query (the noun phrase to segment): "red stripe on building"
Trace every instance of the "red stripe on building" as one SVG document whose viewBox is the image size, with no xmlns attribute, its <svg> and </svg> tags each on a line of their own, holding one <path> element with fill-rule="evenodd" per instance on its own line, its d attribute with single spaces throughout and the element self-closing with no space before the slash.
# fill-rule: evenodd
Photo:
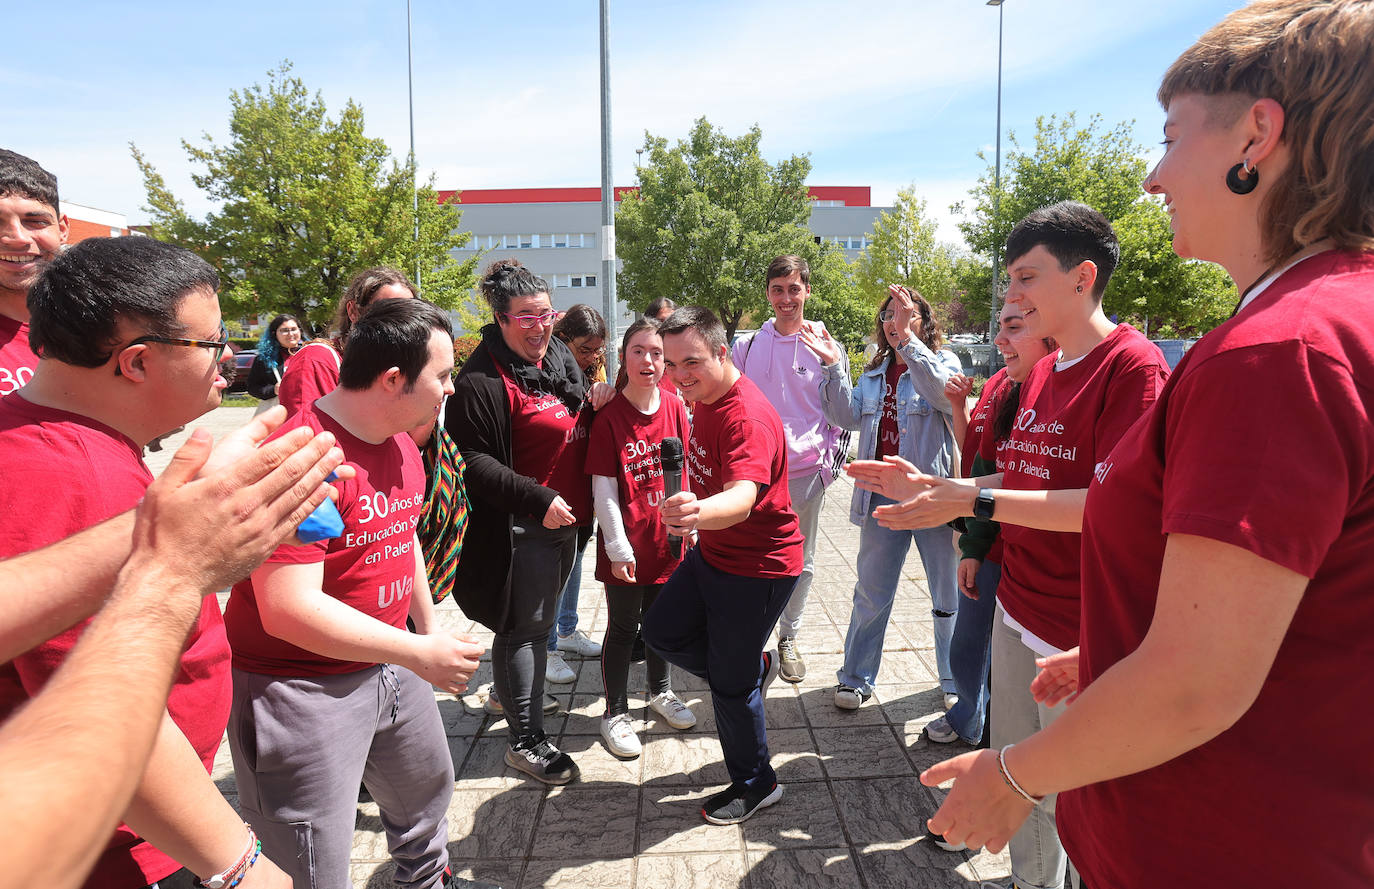
<svg viewBox="0 0 1374 889">
<path fill-rule="evenodd" d="M 459 205 L 494 204 L 555 203 L 571 202 L 580 203 L 595 203 L 601 201 L 601 189 L 594 187 L 564 187 L 554 188 L 469 189 L 459 192 L 452 190 L 442 190 L 438 192 L 439 202 L 448 202 L 457 193 Z M 866 186 L 809 186 L 809 192 L 812 200 L 834 200 L 843 201 L 845 206 L 867 207 L 871 205 L 871 188 Z M 615 188 L 615 198 L 619 201 L 624 193 L 638 191 L 636 186 L 619 187 Z"/>
</svg>

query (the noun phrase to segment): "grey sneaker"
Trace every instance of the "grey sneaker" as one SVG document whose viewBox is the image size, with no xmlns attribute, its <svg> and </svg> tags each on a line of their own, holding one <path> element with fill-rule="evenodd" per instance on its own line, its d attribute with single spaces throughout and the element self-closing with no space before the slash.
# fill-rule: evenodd
<svg viewBox="0 0 1374 889">
<path fill-rule="evenodd" d="M 558 635 L 556 641 L 556 647 L 558 651 L 578 655 L 584 657 L 599 657 L 602 652 L 602 644 L 589 637 L 583 630 L 575 630 L 567 636 Z"/>
<path fill-rule="evenodd" d="M 782 796 L 782 786 L 774 782 L 770 787 L 749 788 L 743 785 L 734 784 L 709 798 L 702 807 L 702 815 L 709 823 L 721 825 L 735 824 L 747 820 L 760 810 L 776 803 Z"/>
<path fill-rule="evenodd" d="M 670 690 L 653 697 L 649 702 L 650 708 L 662 717 L 671 727 L 681 730 L 690 729 L 696 725 L 697 719 L 694 713 L 677 697 L 675 693 Z"/>
<path fill-rule="evenodd" d="M 575 673 L 558 652 L 551 652 L 547 655 L 546 668 L 546 682 L 562 684 L 572 682 L 577 678 Z"/>
<path fill-rule="evenodd" d="M 834 704 L 837 708 L 847 710 L 856 710 L 872 696 L 850 686 L 839 684 L 834 694 Z"/>
<path fill-rule="evenodd" d="M 778 644 L 778 651 L 780 659 L 780 675 L 783 680 L 793 683 L 798 683 L 805 677 L 806 667 L 803 659 L 797 648 L 795 636 L 779 637 Z"/>
<path fill-rule="evenodd" d="M 960 740 L 960 736 L 953 728 L 946 716 L 942 715 L 931 721 L 925 728 L 926 735 L 929 740 L 938 744 L 949 744 Z"/>
<path fill-rule="evenodd" d="M 579 776 L 579 769 L 567 754 L 562 752 L 540 732 L 522 740 L 507 750 L 505 754 L 505 762 L 512 767 L 546 784 L 559 785 L 567 784 Z"/>
</svg>

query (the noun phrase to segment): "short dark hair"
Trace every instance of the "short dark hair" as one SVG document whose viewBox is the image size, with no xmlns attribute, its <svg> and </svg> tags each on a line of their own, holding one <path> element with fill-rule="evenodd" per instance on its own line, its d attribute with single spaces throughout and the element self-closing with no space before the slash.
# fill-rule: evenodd
<svg viewBox="0 0 1374 889">
<path fill-rule="evenodd" d="M 347 310 L 352 306 L 361 312 L 369 306 L 378 291 L 389 285 L 397 285 L 407 288 L 415 299 L 419 297 L 418 290 L 404 272 L 389 266 L 377 266 L 359 271 L 352 277 L 336 310 L 333 343 L 339 351 L 343 350 L 350 335 L 353 323 Z"/>
<path fill-rule="evenodd" d="M 600 313 L 587 304 L 575 304 L 567 310 L 553 328 L 553 334 L 568 343 L 575 339 L 586 337 L 595 337 L 604 340 L 607 335 L 607 326 Z"/>
<path fill-rule="evenodd" d="M 644 313 L 647 316 L 658 320 L 658 315 L 666 308 L 670 313 L 676 309 L 677 305 L 674 300 L 666 296 L 662 296 L 656 298 L 649 303 Z"/>
<path fill-rule="evenodd" d="M 1109 220 L 1098 211 L 1080 202 L 1062 201 L 1033 211 L 1016 224 L 1008 236 L 1005 249 L 1005 262 L 1008 267 L 1037 246 L 1043 246 L 1057 260 L 1062 271 L 1066 272 L 1085 261 L 1092 261 L 1098 269 L 1092 295 L 1099 301 L 1119 261 L 1120 251 L 1118 240 Z"/>
<path fill-rule="evenodd" d="M 392 367 L 397 367 L 406 383 L 405 391 L 409 391 L 429 360 L 429 341 L 433 331 L 442 331 L 452 338 L 452 325 L 447 315 L 434 305 L 420 299 L 391 299 L 373 302 L 353 325 L 341 359 L 339 387 L 350 390 L 368 389 L 380 375 Z"/>
<path fill-rule="evenodd" d="M 480 291 L 494 313 L 503 313 L 508 311 L 512 299 L 522 296 L 529 296 L 541 293 L 551 294 L 550 288 L 546 280 L 536 275 L 514 258 L 498 260 L 489 265 L 480 284 Z"/>
<path fill-rule="evenodd" d="M 765 286 L 775 278 L 787 277 L 794 273 L 800 273 L 801 283 L 806 287 L 810 287 L 810 268 L 806 260 L 798 255 L 789 254 L 775 257 L 770 263 L 766 273 Z"/>
<path fill-rule="evenodd" d="M 214 294 L 219 288 L 219 276 L 207 262 L 186 249 L 146 237 L 136 236 L 117 238 L 90 238 L 57 255 L 30 289 L 26 300 L 30 315 L 30 345 L 42 357 L 81 367 L 99 367 L 108 362 L 120 340 L 118 325 L 121 320 L 142 324 L 149 335 L 177 337 L 186 333 L 177 316 L 182 301 L 191 291 L 202 289 Z"/>
<path fill-rule="evenodd" d="M 20 196 L 47 204 L 60 216 L 58 189 L 56 177 L 30 158 L 10 150 L 0 149 L 0 196 Z"/>
<path fill-rule="evenodd" d="M 680 307 L 667 319 L 659 325 L 659 334 L 664 337 L 684 333 L 689 330 L 695 330 L 713 351 L 728 346 L 724 326 L 715 314 L 708 308 L 697 306 Z"/>
</svg>

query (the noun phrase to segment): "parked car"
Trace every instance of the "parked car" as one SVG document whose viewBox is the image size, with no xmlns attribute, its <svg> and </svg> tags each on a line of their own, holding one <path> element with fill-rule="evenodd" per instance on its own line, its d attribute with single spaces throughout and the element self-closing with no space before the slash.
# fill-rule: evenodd
<svg viewBox="0 0 1374 889">
<path fill-rule="evenodd" d="M 226 392 L 246 392 L 248 376 L 257 356 L 256 350 L 244 349 L 233 354 L 233 374 L 224 374 L 229 383 Z"/>
<path fill-rule="evenodd" d="M 949 339 L 950 343 L 965 345 L 979 344 L 983 342 L 983 338 L 976 334 L 964 333 L 952 335 Z"/>
</svg>

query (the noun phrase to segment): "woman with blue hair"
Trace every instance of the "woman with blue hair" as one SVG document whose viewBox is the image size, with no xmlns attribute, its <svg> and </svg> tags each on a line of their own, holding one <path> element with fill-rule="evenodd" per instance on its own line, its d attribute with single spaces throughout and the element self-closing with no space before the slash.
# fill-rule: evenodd
<svg viewBox="0 0 1374 889">
<path fill-rule="evenodd" d="M 303 336 L 302 325 L 294 315 L 280 314 L 274 318 L 260 336 L 257 348 L 257 356 L 249 371 L 247 386 L 249 394 L 262 401 L 257 412 L 262 412 L 277 404 L 277 387 L 280 382 L 286 360 L 300 348 Z"/>
</svg>

